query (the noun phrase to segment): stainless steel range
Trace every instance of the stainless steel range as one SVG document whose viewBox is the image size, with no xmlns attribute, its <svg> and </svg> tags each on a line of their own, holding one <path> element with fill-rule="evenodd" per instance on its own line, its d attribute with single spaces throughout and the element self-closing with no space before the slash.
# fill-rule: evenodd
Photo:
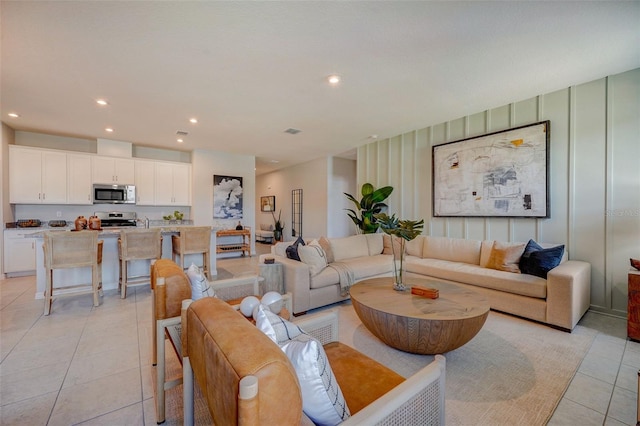
<svg viewBox="0 0 640 426">
<path fill-rule="evenodd" d="M 101 225 L 103 228 L 108 227 L 133 227 L 137 226 L 137 216 L 135 212 L 117 212 L 114 211 L 110 212 L 95 212 L 95 214 L 101 221 Z"/>
</svg>

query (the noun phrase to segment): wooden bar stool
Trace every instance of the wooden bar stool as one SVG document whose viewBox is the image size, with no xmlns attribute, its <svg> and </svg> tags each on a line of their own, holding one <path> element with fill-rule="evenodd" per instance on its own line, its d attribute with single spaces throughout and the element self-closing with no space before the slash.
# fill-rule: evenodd
<svg viewBox="0 0 640 426">
<path fill-rule="evenodd" d="M 180 265 L 184 270 L 189 266 L 184 264 L 184 256 L 190 254 L 202 254 L 203 258 L 202 271 L 209 280 L 210 266 L 210 253 L 211 227 L 202 226 L 204 227 L 182 227 L 178 236 L 172 236 L 172 251 L 174 261 Z"/>
<path fill-rule="evenodd" d="M 134 229 L 121 230 L 118 241 L 120 265 L 119 284 L 119 288 L 122 299 L 126 298 L 127 290 L 128 286 L 135 286 L 149 284 L 151 279 L 149 274 L 137 275 L 133 277 L 129 276 L 128 262 L 142 260 L 157 260 L 161 258 L 162 248 L 162 241 L 161 230 L 159 229 L 146 229 L 142 230 Z M 149 271 L 149 267 L 144 270 Z"/>
<path fill-rule="evenodd" d="M 54 291 L 64 290 L 64 292 L 57 293 L 56 297 L 75 295 L 79 293 L 93 293 L 93 306 L 99 306 L 99 297 L 102 293 L 101 282 L 101 261 L 102 254 L 101 245 L 102 241 L 98 242 L 98 233 L 91 231 L 72 232 L 54 231 L 47 231 L 44 235 L 44 260 L 46 276 L 44 315 L 50 315 Z M 53 287 L 53 271 L 57 269 L 82 268 L 90 267 L 92 271 L 91 283 L 59 287 Z"/>
</svg>

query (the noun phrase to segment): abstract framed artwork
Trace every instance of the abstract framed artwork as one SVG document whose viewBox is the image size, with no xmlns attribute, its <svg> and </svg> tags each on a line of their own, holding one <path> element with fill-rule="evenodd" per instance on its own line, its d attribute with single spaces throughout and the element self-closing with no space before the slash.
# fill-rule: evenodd
<svg viewBox="0 0 640 426">
<path fill-rule="evenodd" d="M 433 217 L 501 217 L 550 218 L 549 191 L 549 162 L 550 120 L 434 146 L 432 152 Z"/>
<path fill-rule="evenodd" d="M 214 175 L 213 180 L 214 187 L 213 194 L 213 219 L 243 219 L 243 178 L 230 176 Z"/>
</svg>

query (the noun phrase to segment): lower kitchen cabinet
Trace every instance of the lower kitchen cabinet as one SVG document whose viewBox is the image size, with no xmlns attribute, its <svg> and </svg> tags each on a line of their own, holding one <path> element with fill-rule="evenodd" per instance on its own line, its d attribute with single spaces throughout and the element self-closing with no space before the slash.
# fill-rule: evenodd
<svg viewBox="0 0 640 426">
<path fill-rule="evenodd" d="M 27 236 L 35 231 L 31 230 L 29 231 L 19 230 L 4 230 L 4 270 L 5 274 L 26 275 L 26 273 L 31 273 L 35 276 L 36 264 L 36 239 Z"/>
</svg>

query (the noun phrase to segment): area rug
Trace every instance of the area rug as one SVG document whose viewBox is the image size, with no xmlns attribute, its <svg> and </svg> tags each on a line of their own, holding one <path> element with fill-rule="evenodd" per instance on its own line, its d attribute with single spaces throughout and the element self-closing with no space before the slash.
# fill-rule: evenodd
<svg viewBox="0 0 640 426">
<path fill-rule="evenodd" d="M 484 328 L 471 341 L 462 347 L 446 354 L 446 425 L 545 425 L 549 420 L 595 337 L 595 331 L 579 326 L 570 334 L 533 322 L 491 311 Z M 410 354 L 388 347 L 369 332 L 360 322 L 349 302 L 330 307 L 339 311 L 340 319 L 340 340 L 364 353 L 406 377 L 410 376 L 433 360 L 432 356 Z M 182 386 L 167 393 L 167 425 L 182 424 Z M 200 396 L 196 399 L 196 425 L 211 424 L 211 418 Z M 179 373 L 179 363 L 173 359 L 168 365 L 175 373 Z"/>
</svg>

